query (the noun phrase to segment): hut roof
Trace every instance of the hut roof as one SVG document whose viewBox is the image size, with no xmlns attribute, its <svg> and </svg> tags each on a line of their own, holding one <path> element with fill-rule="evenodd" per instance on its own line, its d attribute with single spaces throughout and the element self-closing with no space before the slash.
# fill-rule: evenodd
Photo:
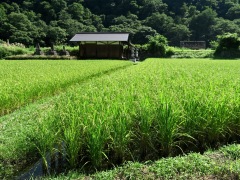
<svg viewBox="0 0 240 180">
<path fill-rule="evenodd" d="M 129 40 L 129 33 L 78 33 L 74 35 L 70 41 L 72 42 L 87 41 L 117 41 L 128 42 Z"/>
</svg>

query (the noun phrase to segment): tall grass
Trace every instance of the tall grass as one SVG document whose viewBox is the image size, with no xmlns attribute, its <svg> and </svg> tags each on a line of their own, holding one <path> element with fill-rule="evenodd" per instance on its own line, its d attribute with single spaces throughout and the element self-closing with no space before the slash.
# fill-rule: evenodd
<svg viewBox="0 0 240 180">
<path fill-rule="evenodd" d="M 61 141 L 65 142 L 68 161 L 72 168 L 80 167 L 86 163 L 91 168 L 101 169 L 103 167 L 107 167 L 112 164 L 118 164 L 130 160 L 142 160 L 175 155 L 180 151 L 188 152 L 194 150 L 203 150 L 209 147 L 216 147 L 220 144 L 238 140 L 239 136 L 240 95 L 239 74 L 240 61 L 190 60 L 149 59 L 144 62 L 126 69 L 123 69 L 116 72 L 107 74 L 76 86 L 65 93 L 55 100 L 51 112 L 55 115 L 51 116 L 56 128 L 53 132 L 59 132 L 56 142 Z"/>
<path fill-rule="evenodd" d="M 34 51 L 32 51 L 29 49 L 22 47 L 12 45 L 6 46 L 8 45 L 0 45 L 0 60 L 6 58 L 7 56 L 16 55 L 30 54 Z"/>
<path fill-rule="evenodd" d="M 47 173 L 50 174 L 49 164 L 49 160 L 48 160 L 50 157 L 54 152 L 57 141 L 58 141 L 59 131 L 55 125 L 56 123 L 54 118 L 52 118 L 52 114 L 51 116 L 50 114 L 46 116 L 46 119 L 40 120 L 34 134 L 35 134 L 33 143 L 38 151 L 38 152 L 42 158 L 44 167 Z"/>
</svg>

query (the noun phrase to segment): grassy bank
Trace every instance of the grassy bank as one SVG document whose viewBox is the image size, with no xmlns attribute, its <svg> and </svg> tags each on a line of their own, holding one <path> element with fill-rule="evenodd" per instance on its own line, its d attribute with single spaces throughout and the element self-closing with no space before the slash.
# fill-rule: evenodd
<svg viewBox="0 0 240 180">
<path fill-rule="evenodd" d="M 104 180 L 107 179 L 146 179 L 151 180 L 158 179 L 162 180 L 175 179 L 183 180 L 188 179 L 213 179 L 232 180 L 240 178 L 240 145 L 236 144 L 232 144 L 234 145 L 224 146 L 218 150 L 212 151 L 209 150 L 202 155 L 198 153 L 191 153 L 187 155 L 175 157 L 176 158 L 166 158 L 156 161 L 148 161 L 144 163 L 134 162 L 126 162 L 123 166 L 117 167 L 112 170 L 102 172 L 98 172 L 94 174 L 90 175 L 86 175 L 75 171 L 70 172 L 64 175 L 63 174 L 56 177 L 50 177 L 42 178 L 47 180 L 82 179 L 100 179 Z"/>
</svg>

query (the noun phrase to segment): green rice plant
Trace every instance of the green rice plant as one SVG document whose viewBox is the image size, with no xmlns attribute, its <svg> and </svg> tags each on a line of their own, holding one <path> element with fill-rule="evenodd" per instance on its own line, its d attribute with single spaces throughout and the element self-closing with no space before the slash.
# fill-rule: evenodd
<svg viewBox="0 0 240 180">
<path fill-rule="evenodd" d="M 53 82 L 54 77 L 37 82 L 33 93 L 38 97 L 42 97 L 44 93 L 41 88 L 45 88 L 48 92 L 57 87 L 61 88 L 58 83 L 64 81 L 66 86 L 72 83 L 68 78 L 80 77 L 74 82 L 78 82 L 81 77 L 93 77 L 72 87 L 47 104 L 51 104 L 50 109 L 54 115 L 53 117 L 56 129 L 50 129 L 54 133 L 58 132 L 58 136 L 54 143 L 65 142 L 68 161 L 73 168 L 82 167 L 87 161 L 90 168 L 102 169 L 111 163 L 120 163 L 131 159 L 143 160 L 162 156 L 175 155 L 181 150 L 186 153 L 192 150 L 201 151 L 210 146 L 215 147 L 220 144 L 238 139 L 239 115 L 240 94 L 239 79 L 239 61 L 220 61 L 205 59 L 198 60 L 148 59 L 142 63 L 114 72 L 110 72 L 101 76 L 102 69 L 95 68 L 98 73 L 91 74 L 89 67 L 100 64 L 90 61 L 90 66 L 84 66 L 88 69 L 83 76 L 78 74 L 79 65 L 66 63 L 58 64 L 52 63 L 64 71 L 61 67 L 77 65 L 77 69 L 73 68 L 66 77 L 59 74 L 63 81 Z M 42 120 L 44 115 L 39 115 L 44 108 L 28 112 L 29 117 L 18 117 L 16 123 L 17 127 L 25 125 L 24 121 L 31 121 L 30 125 L 22 128 L 34 138 L 35 134 L 31 132 Z M 5 146 L 12 144 L 3 137 L 7 135 L 15 140 L 10 142 L 19 142 L 14 134 L 17 129 L 12 129 L 14 122 L 11 118 L 15 115 L 9 115 L 7 119 L 0 118 L 2 128 L 0 149 L 6 150 Z M 25 143 L 31 141 L 21 137 L 21 142 Z M 5 124 L 9 121 L 13 125 L 6 128 Z M 29 151 L 34 154 L 34 150 L 26 148 L 23 152 Z M 45 148 L 50 150 L 52 146 L 49 142 L 49 147 Z M 11 129 L 13 134 L 7 133 Z M 53 74 L 49 71 L 48 76 Z M 7 97 L 11 95 L 3 94 Z M 1 152 L 4 157 L 8 157 Z M 44 152 L 48 151 L 42 148 Z"/>
<path fill-rule="evenodd" d="M 225 103 L 223 102 L 218 102 L 214 105 L 212 105 L 212 109 L 210 109 L 211 113 L 207 113 L 213 115 L 208 116 L 207 127 L 206 131 L 209 143 L 214 144 L 214 143 L 217 139 L 219 141 L 225 138 L 227 134 L 227 122 L 229 121 L 228 110 L 228 109 Z M 208 129 L 210 130 L 207 130 Z"/>
<path fill-rule="evenodd" d="M 179 126 L 180 126 L 178 119 L 177 121 L 177 117 L 174 113 L 172 109 L 172 105 L 165 100 L 162 100 L 158 105 L 156 111 L 156 119 L 154 120 L 156 124 L 155 126 L 156 130 L 155 129 L 157 141 L 160 145 L 162 155 L 164 156 L 168 156 L 174 153 L 174 149 L 178 144 L 178 140 L 182 139 L 181 138 L 179 130 Z"/>
<path fill-rule="evenodd" d="M 155 108 L 153 108 L 151 103 L 148 98 L 143 98 L 140 102 L 135 105 L 135 114 L 133 117 L 133 129 L 136 140 L 136 145 L 142 148 L 137 148 L 140 152 L 140 159 L 142 159 L 146 157 L 147 156 L 152 157 L 150 156 L 157 152 L 155 148 L 155 141 L 154 137 L 155 133 L 154 126 L 154 122 Z"/>
<path fill-rule="evenodd" d="M 140 148 L 138 152 L 143 153 L 142 157 L 147 156 L 150 149 L 154 150 L 159 148 L 159 153 L 165 156 L 174 154 L 176 147 L 180 148 L 188 141 L 193 144 L 197 141 L 204 147 L 208 146 L 215 140 L 221 141 L 226 135 L 228 120 L 233 118 L 225 107 L 231 107 L 231 103 L 227 105 L 221 98 L 217 101 L 214 100 L 220 97 L 219 92 L 219 86 L 223 81 L 217 81 L 208 75 L 205 69 L 217 73 L 209 64 L 215 64 L 215 61 L 191 61 L 149 60 L 144 63 L 127 70 L 121 71 L 115 74 L 92 81 L 86 86 L 80 89 L 71 91 L 70 96 L 76 96 L 77 103 L 75 103 L 73 112 L 79 112 L 78 116 L 81 116 L 86 128 L 86 145 L 88 149 L 89 156 L 94 166 L 99 167 L 109 149 L 109 140 L 111 139 L 111 146 L 113 150 L 123 162 L 126 157 L 126 150 L 132 153 L 135 151 L 128 146 L 133 143 L 135 147 L 139 147 L 142 142 L 145 146 Z M 237 95 L 233 92 L 229 99 Z M 186 67 L 191 67 L 191 70 L 185 71 Z M 205 82 L 202 80 L 207 77 L 210 78 Z M 226 94 L 225 87 L 222 93 Z M 157 63 L 159 68 L 154 68 Z M 134 72 L 142 72 L 140 75 Z M 69 105 L 73 102 L 69 100 Z M 133 140 L 138 140 L 134 144 Z M 210 87 L 211 91 L 207 91 Z"/>
<path fill-rule="evenodd" d="M 184 116 L 184 122 L 183 126 L 184 128 L 184 132 L 187 132 L 192 136 L 199 140 L 201 140 L 205 139 L 205 133 L 207 121 L 206 116 L 207 116 L 206 112 L 206 108 L 205 104 L 200 101 L 196 99 L 191 99 L 190 95 L 188 101 L 183 104 L 184 112 L 186 114 L 182 115 Z"/>
<path fill-rule="evenodd" d="M 235 101 L 235 103 L 232 103 L 231 104 L 231 110 L 230 114 L 231 114 L 231 118 L 230 116 L 227 122 L 228 125 L 227 126 L 229 132 L 229 136 L 233 136 L 238 137 L 240 136 L 240 120 L 239 115 L 240 117 L 240 110 L 239 112 L 240 106 L 240 105 L 236 103 L 236 102 L 240 102 L 240 100 L 236 101 Z M 233 113 L 232 114 L 231 112 L 235 112 Z"/>
<path fill-rule="evenodd" d="M 107 60 L 97 61 L 62 61 L 58 60 L 54 61 L 30 61 L 1 61 L 0 64 L 0 115 L 3 115 L 9 113 L 18 108 L 22 106 L 32 102 L 40 98 L 53 95 L 64 90 L 65 89 L 74 84 L 80 83 L 91 78 L 95 76 L 99 76 L 103 74 L 108 72 L 113 71 L 119 68 L 123 68 L 131 65 L 131 63 L 126 61 L 111 61 Z"/>
<path fill-rule="evenodd" d="M 40 154 L 43 161 L 44 167 L 46 170 L 47 174 L 50 174 L 49 164 L 50 164 L 49 160 L 48 160 L 54 152 L 55 150 L 55 146 L 57 142 L 57 138 L 59 134 L 59 132 L 55 125 L 56 123 L 55 119 L 51 116 L 53 115 L 47 115 L 45 119 L 39 119 L 37 128 L 35 130 L 35 137 L 32 137 L 33 143 L 34 143 L 39 154 Z"/>
<path fill-rule="evenodd" d="M 121 112 L 119 108 L 115 106 L 113 109 L 113 117 L 109 125 L 111 127 L 109 127 L 111 131 L 110 133 L 111 139 L 111 145 L 110 145 L 115 155 L 113 162 L 117 163 L 121 163 L 125 161 L 126 158 L 127 160 L 127 153 L 129 153 L 129 146 L 131 139 L 131 120 L 129 114 L 125 111 Z M 123 107 L 120 109 L 122 110 L 125 108 Z"/>
<path fill-rule="evenodd" d="M 64 98 L 60 102 L 57 111 L 61 120 L 60 128 L 62 129 L 63 133 L 63 139 L 66 144 L 66 149 L 67 155 L 69 159 L 70 166 L 75 168 L 80 164 L 79 160 L 83 158 L 88 159 L 93 167 L 98 169 L 102 166 L 103 159 L 107 158 L 105 150 L 105 146 L 107 142 L 110 138 L 109 137 L 108 123 L 105 120 L 105 115 L 100 111 L 101 107 L 101 103 L 97 102 L 97 98 L 93 92 L 91 96 L 87 97 L 70 93 Z M 95 106 L 92 106 L 92 103 L 95 103 Z M 87 154 L 82 154 L 84 152 Z"/>
<path fill-rule="evenodd" d="M 86 133 L 86 138 L 87 152 L 89 153 L 89 157 L 93 166 L 98 169 L 101 168 L 103 161 L 104 157 L 108 159 L 104 150 L 106 144 L 109 137 L 109 133 L 106 130 L 106 128 L 103 122 L 98 122 L 98 124 L 94 124 L 97 122 L 92 122 L 88 128 L 87 132 Z"/>
<path fill-rule="evenodd" d="M 110 122 L 109 115 L 106 104 L 105 105 L 103 97 L 102 97 L 98 95 L 102 93 L 96 93 L 98 92 L 94 91 L 95 87 L 90 90 L 91 97 L 88 99 L 91 100 L 84 105 L 85 112 L 85 116 L 84 123 L 87 127 L 86 128 L 86 141 L 85 143 L 89 157 L 90 160 L 93 167 L 97 169 L 101 169 L 101 166 L 106 163 L 103 163 L 104 158 L 108 162 L 108 158 L 107 154 L 109 150 L 109 146 L 110 145 L 106 144 L 110 142 L 110 135 L 111 127 L 109 126 Z"/>
<path fill-rule="evenodd" d="M 78 109 L 73 108 L 73 104 L 74 98 L 73 99 L 71 96 L 67 97 L 66 97 L 65 101 L 62 101 L 56 105 L 56 109 L 55 109 L 57 114 L 55 116 L 58 128 L 61 134 L 60 143 L 64 142 L 65 146 L 61 149 L 60 150 L 62 154 L 66 153 L 67 159 L 70 166 L 70 168 L 75 168 L 78 166 L 80 153 L 82 149 L 82 146 L 84 138 L 84 126 L 79 115 Z M 58 110 L 63 108 L 65 108 L 66 111 L 64 113 L 60 113 L 63 111 L 59 110 L 61 111 Z"/>
</svg>

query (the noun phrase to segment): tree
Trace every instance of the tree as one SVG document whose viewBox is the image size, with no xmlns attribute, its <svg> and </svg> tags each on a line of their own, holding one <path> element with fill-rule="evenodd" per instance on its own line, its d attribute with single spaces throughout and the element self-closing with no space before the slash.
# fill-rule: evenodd
<svg viewBox="0 0 240 180">
<path fill-rule="evenodd" d="M 132 34 L 130 35 L 134 35 L 137 31 L 137 28 L 142 26 L 140 21 L 139 21 L 137 16 L 134 14 L 129 13 L 127 16 L 128 17 L 122 16 L 124 15 L 115 18 L 113 19 L 113 23 L 111 24 L 115 24 L 111 26 L 106 30 L 109 30 L 115 32 L 128 32 Z"/>
<path fill-rule="evenodd" d="M 37 42 L 38 43 L 42 45 L 46 45 L 45 44 L 44 40 L 46 39 L 48 26 L 47 26 L 45 22 L 41 20 L 37 20 L 39 21 L 35 21 L 33 24 L 35 27 L 33 32 L 32 33 L 33 40 L 34 46 Z"/>
<path fill-rule="evenodd" d="M 167 14 L 153 13 L 151 16 L 146 18 L 144 22 L 144 25 L 148 26 L 156 30 L 159 34 L 163 34 L 165 35 L 166 33 L 173 24 L 174 21 L 173 20 L 171 17 L 166 15 Z"/>
<path fill-rule="evenodd" d="M 0 4 L 0 15 L 1 19 L 0 17 L 0 22 L 7 18 L 6 10 L 3 5 Z"/>
<path fill-rule="evenodd" d="M 54 8 L 54 10 L 56 13 L 57 14 L 61 11 L 66 9 L 67 8 L 67 4 L 66 0 L 50 0 L 52 8 Z"/>
<path fill-rule="evenodd" d="M 22 43 L 26 45 L 32 45 L 34 40 L 33 39 L 34 36 L 33 33 L 35 29 L 36 28 L 28 18 L 27 16 L 21 13 L 17 13 L 13 12 L 8 16 L 8 20 L 9 21 L 5 22 L 5 28 L 8 28 L 9 38 L 11 40 L 9 41 Z"/>
<path fill-rule="evenodd" d="M 131 41 L 132 39 L 132 43 L 137 44 L 146 44 L 148 41 L 150 36 L 154 36 L 157 35 L 157 34 L 156 30 L 152 29 L 151 27 L 143 26 L 138 26 L 136 30 L 132 36 Z"/>
<path fill-rule="evenodd" d="M 7 21 L 7 17 L 6 10 L 3 5 L 0 4 L 0 18 L 1 16 L 0 21 L 0 39 L 2 39 L 6 40 L 8 37 L 6 35 L 6 31 L 4 27 L 5 22 Z"/>
<path fill-rule="evenodd" d="M 231 20 L 238 19 L 240 18 L 240 5 L 239 4 L 232 7 L 229 9 L 228 10 L 227 15 L 226 13 L 227 18 Z"/>
<path fill-rule="evenodd" d="M 42 18 L 47 24 L 51 22 L 50 21 L 56 20 L 57 19 L 57 15 L 55 11 L 54 7 L 52 7 L 51 3 L 47 1 L 37 1 L 39 2 L 35 4 L 35 12 L 37 12 L 41 14 L 42 16 Z"/>
<path fill-rule="evenodd" d="M 12 42 L 16 42 L 21 43 L 25 45 L 32 45 L 33 43 L 33 37 L 32 39 L 26 31 L 17 31 L 15 32 L 11 35 L 9 39 L 11 43 Z"/>
<path fill-rule="evenodd" d="M 213 34 L 212 35 L 213 37 L 217 37 L 217 35 L 221 35 L 227 33 L 236 33 L 240 34 L 240 32 L 239 25 L 235 24 L 234 21 L 226 20 L 228 19 L 219 18 L 217 20 L 216 18 L 216 23 L 214 26 L 213 24 L 212 31 Z"/>
<path fill-rule="evenodd" d="M 203 11 L 199 14 L 193 17 L 190 23 L 190 28 L 192 31 L 192 39 L 196 41 L 202 40 L 207 41 L 211 40 L 210 39 L 210 38 L 212 27 L 215 23 L 216 21 L 217 13 L 211 9 L 209 8 L 207 8 L 207 9 Z"/>
<path fill-rule="evenodd" d="M 51 24 L 48 28 L 47 37 L 46 36 L 48 45 L 55 44 L 60 44 L 65 42 L 66 40 L 67 35 L 66 30 L 61 28 L 57 26 L 51 26 Z"/>
<path fill-rule="evenodd" d="M 69 14 L 71 14 L 73 19 L 75 19 L 81 22 L 83 22 L 84 12 L 85 14 L 84 9 L 84 8 L 82 4 L 78 3 L 74 3 L 70 5 L 69 5 L 67 10 Z"/>
<path fill-rule="evenodd" d="M 174 25 L 170 27 L 169 31 L 166 36 L 167 37 L 169 41 L 169 45 L 174 46 L 179 46 L 181 40 L 182 41 L 186 41 L 190 39 L 191 33 L 188 27 L 185 25 L 178 24 L 174 24 Z"/>
<path fill-rule="evenodd" d="M 235 3 L 230 0 L 219 0 L 218 5 L 217 12 L 219 17 L 227 18 L 226 17 L 227 13 L 230 8 L 235 6 Z"/>
<path fill-rule="evenodd" d="M 171 45 L 178 45 L 180 40 L 203 40 L 208 41 L 215 40 L 217 35 L 227 32 L 238 33 L 240 28 L 239 13 L 240 9 L 239 0 L 179 0 L 175 1 L 169 0 L 35 0 L 1 0 L 0 5 L 0 39 L 6 40 L 10 39 L 23 42 L 26 37 L 25 43 L 35 42 L 39 42 L 43 45 L 51 40 L 50 32 L 47 27 L 59 27 L 58 32 L 66 33 L 65 42 L 74 34 L 81 31 L 126 31 L 132 33 L 132 42 L 139 43 L 145 43 L 149 40 L 145 37 L 149 35 L 153 36 L 158 33 L 166 37 Z M 15 19 L 8 20 L 12 13 L 18 14 Z"/>
</svg>

